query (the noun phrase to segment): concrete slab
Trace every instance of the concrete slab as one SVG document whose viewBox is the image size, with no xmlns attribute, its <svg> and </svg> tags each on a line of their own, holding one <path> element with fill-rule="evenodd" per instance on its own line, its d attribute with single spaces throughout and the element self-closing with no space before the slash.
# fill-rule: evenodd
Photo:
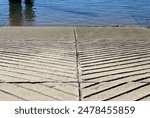
<svg viewBox="0 0 150 118">
<path fill-rule="evenodd" d="M 83 97 L 87 95 L 87 93 L 96 93 L 97 91 L 101 91 L 106 90 L 119 86 L 121 86 L 128 83 L 135 82 L 136 85 L 136 80 L 137 81 L 140 79 L 146 77 L 144 76 L 148 76 L 146 74 L 142 74 L 138 76 L 135 76 L 137 77 L 131 76 L 126 78 L 118 79 L 106 82 L 92 82 L 94 83 L 90 82 L 86 83 L 81 83 L 82 93 L 82 95 Z M 138 83 L 144 83 L 142 82 L 137 82 Z"/>
<path fill-rule="evenodd" d="M 39 27 L 41 28 L 33 27 L 7 27 L 3 28 L 0 28 L 0 70 L 1 74 L 0 75 L 1 79 L 0 80 L 6 82 L 16 82 L 14 81 L 20 82 L 27 81 L 31 82 L 52 81 L 77 81 L 76 76 L 76 69 L 75 44 L 73 28 L 66 28 L 58 27 L 60 28 L 50 27 Z"/>
<path fill-rule="evenodd" d="M 137 27 L 4 27 L 0 29 L 0 100 L 118 100 L 150 100 L 150 86 L 149 88 L 150 80 L 150 30 L 145 28 Z M 140 92 L 140 94 L 136 93 Z"/>
<path fill-rule="evenodd" d="M 76 74 L 76 52 L 74 34 L 74 30 L 71 26 L 70 28 L 64 27 L 22 27 L 5 27 L 0 29 L 0 94 L 1 92 L 0 100 L 79 100 L 78 95 L 78 86 Z"/>
<path fill-rule="evenodd" d="M 128 94 L 121 95 L 120 97 L 117 97 L 111 100 L 117 101 L 119 100 L 120 101 L 137 101 L 145 99 L 148 99 L 148 97 L 150 93 L 149 94 L 150 86 L 150 85 L 146 84 L 148 85 L 140 87 L 137 89 L 133 90 L 133 91 L 128 93 Z"/>
<path fill-rule="evenodd" d="M 148 84 L 142 83 L 122 83 L 115 86 L 112 85 L 112 83 L 104 83 L 106 84 L 101 84 L 103 85 L 99 87 L 96 92 L 92 92 L 88 91 L 83 93 L 86 94 L 83 98 L 83 100 L 88 100 L 86 101 L 92 100 L 90 101 L 97 100 L 101 100 L 105 101 L 112 100 L 119 100 L 117 101 L 126 100 L 135 100 L 148 94 L 149 94 L 149 87 L 145 87 L 149 85 Z M 144 92 L 140 93 L 140 95 L 139 96 L 135 95 L 134 97 L 135 92 L 137 94 L 138 91 L 143 91 L 138 89 L 140 89 L 141 88 L 145 88 Z"/>
<path fill-rule="evenodd" d="M 78 89 L 77 84 L 73 84 L 53 83 L 35 83 L 37 84 L 29 83 L 17 83 L 13 84 L 7 83 L 0 83 L 0 93 L 3 93 L 0 96 L 0 100 L 23 100 L 41 101 L 46 100 L 51 101 L 56 100 L 58 101 L 69 100 L 67 101 L 76 100 L 77 102 L 78 98 Z M 70 91 L 67 90 L 70 89 Z"/>
<path fill-rule="evenodd" d="M 76 31 L 78 42 L 78 49 L 80 64 L 80 81 L 82 81 L 81 86 L 82 96 L 82 100 L 142 100 L 142 96 L 148 96 L 150 92 L 149 86 L 139 89 L 127 94 L 123 95 L 127 91 L 131 91 L 131 90 L 144 84 L 149 84 L 150 72 L 150 52 L 149 54 L 150 46 L 150 30 L 145 28 L 135 27 L 77 27 Z M 138 91 L 142 93 L 137 95 Z"/>
</svg>

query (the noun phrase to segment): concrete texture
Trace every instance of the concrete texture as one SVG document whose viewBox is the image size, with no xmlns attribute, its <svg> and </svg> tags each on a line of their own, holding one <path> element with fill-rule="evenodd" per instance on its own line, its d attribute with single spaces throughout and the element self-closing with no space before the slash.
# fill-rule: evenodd
<svg viewBox="0 0 150 118">
<path fill-rule="evenodd" d="M 150 30 L 142 27 L 2 27 L 0 30 L 0 100 L 61 100 L 59 101 L 68 100 L 105 100 L 103 101 L 110 100 L 150 100 Z"/>
</svg>

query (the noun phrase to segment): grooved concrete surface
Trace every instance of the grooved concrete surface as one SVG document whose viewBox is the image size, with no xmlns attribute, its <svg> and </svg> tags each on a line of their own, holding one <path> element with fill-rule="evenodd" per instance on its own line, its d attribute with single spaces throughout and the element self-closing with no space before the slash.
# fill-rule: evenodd
<svg viewBox="0 0 150 118">
<path fill-rule="evenodd" d="M 137 27 L 4 27 L 0 29 L 0 100 L 57 100 L 61 101 L 66 100 L 76 100 L 74 101 L 83 100 L 105 100 L 103 101 L 114 100 L 118 101 L 123 100 L 146 100 L 150 101 L 150 30 L 145 28 Z"/>
</svg>

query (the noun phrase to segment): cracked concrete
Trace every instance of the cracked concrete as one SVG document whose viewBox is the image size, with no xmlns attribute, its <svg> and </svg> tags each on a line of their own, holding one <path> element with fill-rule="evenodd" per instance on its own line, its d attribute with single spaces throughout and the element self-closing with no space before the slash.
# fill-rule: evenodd
<svg viewBox="0 0 150 118">
<path fill-rule="evenodd" d="M 61 100 L 59 101 L 68 100 L 82 101 L 85 100 L 104 100 L 102 101 L 111 100 L 150 100 L 150 55 L 149 51 L 150 47 L 150 30 L 142 27 L 2 27 L 0 30 L 0 100 Z"/>
</svg>

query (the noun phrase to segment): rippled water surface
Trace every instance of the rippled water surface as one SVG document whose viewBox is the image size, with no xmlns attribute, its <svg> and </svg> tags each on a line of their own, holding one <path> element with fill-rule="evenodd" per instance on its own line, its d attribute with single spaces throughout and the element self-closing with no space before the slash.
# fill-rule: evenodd
<svg viewBox="0 0 150 118">
<path fill-rule="evenodd" d="M 98 26 L 119 25 L 135 25 L 150 26 L 150 0 L 34 0 L 33 4 L 27 5 L 25 5 L 24 0 L 22 0 L 22 3 L 9 3 L 8 0 L 0 0 L 0 26 L 7 26 L 9 25 L 14 26 L 18 26 L 22 25 L 26 26 L 37 25 L 35 26 L 58 25 L 73 26 L 75 25 Z"/>
</svg>

